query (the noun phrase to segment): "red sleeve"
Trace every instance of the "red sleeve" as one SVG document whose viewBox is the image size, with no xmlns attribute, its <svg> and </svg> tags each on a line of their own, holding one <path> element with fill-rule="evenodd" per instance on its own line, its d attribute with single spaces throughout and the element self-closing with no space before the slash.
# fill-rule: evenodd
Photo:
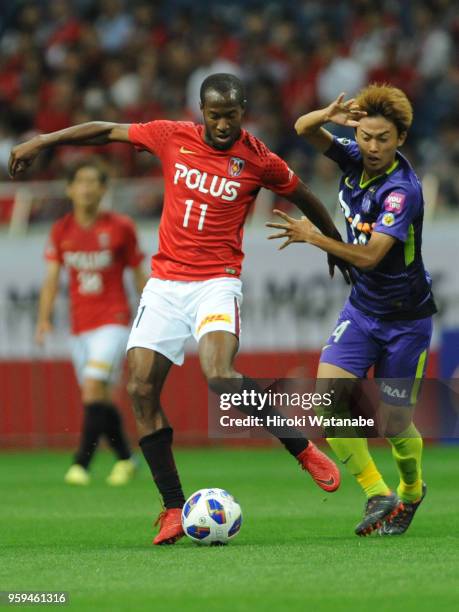
<svg viewBox="0 0 459 612">
<path fill-rule="evenodd" d="M 52 227 L 45 247 L 44 257 L 46 261 L 55 261 L 61 264 L 63 263 L 62 252 L 60 246 L 60 233 L 61 235 L 59 223 L 55 223 Z"/>
<path fill-rule="evenodd" d="M 168 141 L 173 132 L 177 129 L 178 122 L 165 120 L 156 120 L 146 123 L 134 123 L 129 126 L 128 135 L 130 142 L 140 149 L 146 149 L 150 151 L 154 154 L 160 157 L 164 146 Z"/>
<path fill-rule="evenodd" d="M 270 152 L 264 160 L 264 167 L 261 179 L 264 187 L 273 191 L 279 195 L 287 195 L 293 192 L 298 185 L 299 179 L 288 166 L 287 163 L 274 153 Z"/>
<path fill-rule="evenodd" d="M 135 268 L 140 264 L 144 257 L 144 254 L 139 247 L 135 225 L 130 218 L 123 218 L 124 232 L 124 261 L 127 266 Z"/>
</svg>

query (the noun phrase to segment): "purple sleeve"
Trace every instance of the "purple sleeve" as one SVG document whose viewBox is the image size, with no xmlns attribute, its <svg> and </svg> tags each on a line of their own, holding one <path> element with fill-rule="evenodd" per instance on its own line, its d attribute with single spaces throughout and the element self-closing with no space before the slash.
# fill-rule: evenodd
<svg viewBox="0 0 459 612">
<path fill-rule="evenodd" d="M 347 138 L 338 138 L 333 135 L 333 141 L 328 149 L 324 154 L 337 163 L 343 172 L 347 171 L 354 168 L 361 163 L 362 157 L 358 146 L 356 142 Z"/>
<path fill-rule="evenodd" d="M 382 195 L 383 201 L 380 214 L 375 223 L 374 231 L 389 235 L 405 243 L 408 236 L 409 228 L 413 221 L 420 211 L 422 204 L 422 195 L 415 190 L 404 186 L 402 187 L 395 187 L 392 191 L 386 192 Z"/>
</svg>

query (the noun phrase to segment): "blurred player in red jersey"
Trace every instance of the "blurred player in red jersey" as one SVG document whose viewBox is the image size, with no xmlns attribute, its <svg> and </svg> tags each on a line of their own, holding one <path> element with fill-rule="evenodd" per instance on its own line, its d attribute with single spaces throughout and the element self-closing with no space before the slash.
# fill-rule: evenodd
<svg viewBox="0 0 459 612">
<path fill-rule="evenodd" d="M 47 262 L 46 277 L 41 291 L 35 341 L 42 345 L 46 334 L 52 330 L 51 318 L 62 266 L 68 269 L 69 277 L 72 335 L 72 357 L 84 405 L 84 418 L 79 447 L 72 465 L 64 478 L 68 484 L 85 485 L 90 481 L 89 466 L 100 438 L 105 436 L 117 457 L 117 461 L 107 479 L 108 483 L 115 486 L 127 483 L 133 477 L 135 466 L 123 429 L 121 417 L 112 400 L 112 387 L 118 381 L 129 333 L 130 311 L 123 283 L 123 274 L 126 267 L 132 267 L 137 288 L 140 294 L 147 280 L 141 266 L 143 256 L 138 247 L 135 228 L 130 218 L 111 212 L 101 212 L 99 206 L 105 191 L 106 174 L 96 162 L 84 161 L 74 167 L 69 177 L 67 193 L 73 204 L 73 211 L 57 221 L 52 227 L 45 255 Z"/>
<path fill-rule="evenodd" d="M 267 188 L 295 203 L 309 219 L 327 235 L 341 239 L 326 209 L 285 163 L 259 140 L 241 128 L 246 103 L 243 85 L 239 79 L 230 74 L 214 74 L 203 81 L 200 94 L 204 125 L 178 121 L 154 121 L 144 124 L 123 125 L 104 122 L 90 122 L 36 137 L 14 148 L 10 160 L 10 173 L 12 177 L 23 171 L 44 148 L 64 144 L 104 144 L 116 141 L 130 143 L 159 157 L 162 163 L 165 187 L 164 205 L 159 232 L 159 251 L 153 256 L 151 277 L 146 285 L 128 343 L 128 360 L 130 371 L 129 391 L 133 401 L 140 437 L 139 443 L 163 499 L 165 510 L 159 517 L 160 531 L 154 540 L 154 544 L 173 543 L 183 535 L 180 518 L 184 497 L 172 452 L 172 429 L 160 404 L 161 391 L 172 364 L 183 364 L 185 341 L 192 336 L 197 340 L 202 371 L 215 392 L 260 390 L 256 382 L 236 371 L 233 362 L 239 346 L 241 288 L 240 273 L 243 256 L 242 247 L 243 227 L 247 214 L 261 187 Z M 282 430 L 269 429 L 324 491 L 334 491 L 339 487 L 340 476 L 336 465 L 295 429 L 283 426 Z M 330 274 L 336 264 L 347 275 L 340 261 L 329 257 Z"/>
</svg>

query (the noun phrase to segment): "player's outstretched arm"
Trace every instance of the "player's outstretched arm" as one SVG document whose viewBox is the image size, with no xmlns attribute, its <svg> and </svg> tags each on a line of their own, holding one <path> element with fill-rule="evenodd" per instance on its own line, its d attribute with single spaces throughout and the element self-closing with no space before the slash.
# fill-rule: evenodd
<svg viewBox="0 0 459 612">
<path fill-rule="evenodd" d="M 34 160 L 41 151 L 50 147 L 72 144 L 75 145 L 100 145 L 107 144 L 111 142 L 129 142 L 128 132 L 129 124 L 119 124 L 108 122 L 102 122 L 94 121 L 73 126 L 51 133 L 38 135 L 27 141 L 18 145 L 13 148 L 10 155 L 8 168 L 10 177 L 14 178 L 32 164 Z"/>
<path fill-rule="evenodd" d="M 337 241 L 342 241 L 341 236 L 332 219 L 328 211 L 321 201 L 316 197 L 306 184 L 300 180 L 294 192 L 285 197 L 297 206 L 305 216 L 311 221 L 313 225 L 319 228 L 324 235 L 332 238 Z M 339 268 L 346 282 L 350 284 L 352 280 L 352 273 L 347 263 L 332 255 L 328 254 L 329 275 L 333 278 L 335 265 Z"/>
<path fill-rule="evenodd" d="M 286 239 L 278 249 L 282 249 L 295 242 L 306 242 L 319 248 L 331 255 L 345 261 L 354 266 L 363 270 L 370 270 L 377 266 L 396 242 L 395 238 L 386 234 L 374 231 L 371 238 L 367 245 L 346 244 L 329 237 L 323 235 L 307 218 L 295 219 L 280 210 L 273 210 L 285 223 L 266 223 L 267 227 L 281 230 L 281 233 L 270 235 L 267 239 Z"/>
<path fill-rule="evenodd" d="M 52 261 L 47 263 L 46 275 L 40 293 L 38 313 L 37 322 L 35 332 L 35 340 L 37 344 L 42 345 L 44 341 L 46 334 L 52 331 L 51 317 L 53 310 L 58 288 L 59 278 L 61 265 L 57 261 Z"/>
<path fill-rule="evenodd" d="M 332 219 L 326 207 L 310 189 L 307 185 L 300 180 L 295 190 L 284 197 L 296 205 L 300 210 L 313 224 L 319 228 L 322 233 L 338 240 L 341 240 L 341 236 Z"/>
<path fill-rule="evenodd" d="M 365 116 L 366 112 L 360 110 L 353 97 L 344 103 L 345 93 L 341 93 L 330 105 L 322 109 L 313 111 L 298 118 L 294 126 L 298 135 L 303 137 L 318 150 L 321 152 L 326 152 L 332 143 L 333 135 L 322 126 L 329 122 L 348 127 L 357 127 L 361 118 Z"/>
</svg>

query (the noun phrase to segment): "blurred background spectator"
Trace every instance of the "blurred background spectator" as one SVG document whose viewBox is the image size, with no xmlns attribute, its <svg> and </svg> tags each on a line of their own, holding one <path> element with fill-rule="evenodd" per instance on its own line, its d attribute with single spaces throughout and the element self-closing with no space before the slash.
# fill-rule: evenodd
<svg viewBox="0 0 459 612">
<path fill-rule="evenodd" d="M 370 81 L 389 82 L 405 90 L 415 107 L 415 122 L 405 150 L 420 172 L 433 174 L 438 182 L 439 203 L 446 208 L 459 208 L 458 162 L 459 56 L 459 4 L 457 0 L 380 1 L 376 7 L 372 0 L 297 0 L 293 1 L 245 0 L 154 0 L 14 0 L 3 4 L 0 16 L 0 180 L 7 179 L 7 158 L 11 146 L 35 133 L 57 130 L 82 121 L 103 120 L 127 123 L 161 118 L 199 120 L 199 86 L 208 73 L 224 71 L 238 74 L 246 83 L 249 101 L 246 126 L 283 157 L 327 202 L 333 196 L 335 168 L 320 160 L 295 135 L 292 124 L 299 115 L 329 102 L 343 90 L 350 96 Z M 156 160 L 125 145 L 112 145 L 96 151 L 106 157 L 114 177 L 141 177 L 160 173 Z M 42 155 L 28 174 L 28 179 L 60 178 L 69 161 L 97 150 L 91 147 L 64 148 Z"/>
</svg>

